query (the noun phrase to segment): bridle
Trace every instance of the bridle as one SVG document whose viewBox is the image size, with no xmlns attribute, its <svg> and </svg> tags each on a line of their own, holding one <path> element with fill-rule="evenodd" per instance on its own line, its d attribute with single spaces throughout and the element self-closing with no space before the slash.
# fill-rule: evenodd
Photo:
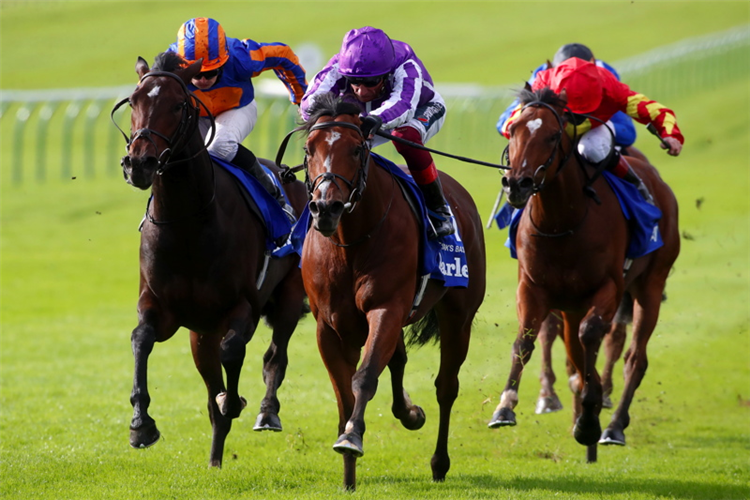
<svg viewBox="0 0 750 500">
<path fill-rule="evenodd" d="M 309 199 L 312 199 L 312 194 L 325 182 L 331 182 L 341 191 L 341 187 L 337 180 L 343 182 L 350 190 L 349 200 L 344 204 L 348 214 L 352 212 L 361 199 L 366 186 L 369 171 L 370 155 L 370 147 L 359 126 L 348 122 L 328 121 L 315 124 L 310 128 L 309 132 L 337 127 L 342 127 L 356 130 L 362 140 L 359 149 L 360 164 L 354 176 L 351 180 L 332 172 L 325 172 L 317 176 L 311 181 L 309 176 L 308 156 L 306 152 L 303 164 L 306 176 L 305 182 L 307 187 Z M 329 238 L 336 246 L 344 248 L 357 245 L 371 238 L 374 233 L 380 228 L 385 221 L 390 211 L 394 199 L 395 185 L 389 203 L 381 218 L 369 232 L 355 241 L 347 243 L 341 243 Z M 397 182 L 391 173 L 393 183 Z"/>
<path fill-rule="evenodd" d="M 353 178 L 350 180 L 337 173 L 329 172 L 325 172 L 310 180 L 309 176 L 308 157 L 306 152 L 303 164 L 306 175 L 306 184 L 308 192 L 308 197 L 311 199 L 314 192 L 325 182 L 331 182 L 341 191 L 341 187 L 338 182 L 339 179 L 342 182 L 349 188 L 350 192 L 349 198 L 345 204 L 347 210 L 350 214 L 359 202 L 366 187 L 367 179 L 369 171 L 370 147 L 359 126 L 348 122 L 327 121 L 313 125 L 308 132 L 336 127 L 342 127 L 356 130 L 362 140 L 360 144 L 359 153 L 359 158 L 360 164 Z"/>
<path fill-rule="evenodd" d="M 558 123 L 558 130 L 555 134 L 555 144 L 549 156 L 545 162 L 537 167 L 532 177 L 533 185 L 531 189 L 533 195 L 543 190 L 546 185 L 546 172 L 553 163 L 559 150 L 561 158 L 559 166 L 552 179 L 557 177 L 568 162 L 575 148 L 571 148 L 566 152 L 563 146 L 562 138 L 565 131 L 565 125 L 561 116 L 551 105 L 542 101 L 531 101 L 523 106 L 521 112 L 527 108 L 532 107 L 542 107 L 546 108 L 553 113 Z M 510 170 L 509 150 L 510 142 L 505 148 L 503 152 L 501 162 L 505 164 Z M 541 181 L 537 183 L 538 176 L 541 176 Z M 575 136 L 572 142 L 575 143 Z"/>
<path fill-rule="evenodd" d="M 191 161 L 207 150 L 207 146 L 212 142 L 215 136 L 215 118 L 205 104 L 188 89 L 184 81 L 175 73 L 164 71 L 150 71 L 141 78 L 141 82 L 150 77 L 168 77 L 177 81 L 186 97 L 181 106 L 182 113 L 179 125 L 170 138 L 151 128 L 142 128 L 133 132 L 129 138 L 113 117 L 115 112 L 126 103 L 130 104 L 132 95 L 118 102 L 111 111 L 110 118 L 125 139 L 128 154 L 132 144 L 139 139 L 147 140 L 157 150 L 153 136 L 161 137 L 167 144 L 167 148 L 162 152 L 157 161 L 156 174 L 161 175 L 168 169 L 178 164 Z M 172 161 L 172 156 L 179 156 L 186 147 L 199 125 L 200 112 L 201 108 L 205 110 L 210 120 L 210 135 L 208 141 L 202 141 L 202 147 L 192 156 Z M 154 196 L 148 199 L 145 216 L 151 224 L 159 225 L 170 224 L 195 217 L 207 210 L 216 199 L 216 177 L 215 168 L 211 160 L 213 192 L 212 196 L 208 203 L 194 213 L 178 219 L 162 220 L 155 219 L 150 213 L 150 206 Z M 121 161 L 122 165 L 129 156 L 124 156 Z"/>
<path fill-rule="evenodd" d="M 118 102 L 111 111 L 111 119 L 126 141 L 126 149 L 129 153 L 130 146 L 137 140 L 141 139 L 146 140 L 152 144 L 155 150 L 157 149 L 153 136 L 157 136 L 166 142 L 167 146 L 159 156 L 156 172 L 159 176 L 169 168 L 177 164 L 188 162 L 201 154 L 212 141 L 215 135 L 215 119 L 204 103 L 188 89 L 184 81 L 175 73 L 164 71 L 150 71 L 141 78 L 141 82 L 150 77 L 168 77 L 177 81 L 186 97 L 182 104 L 182 115 L 178 127 L 170 137 L 150 128 L 142 128 L 131 133 L 130 137 L 124 132 L 114 119 L 115 112 L 123 105 L 131 102 L 132 95 Z M 178 156 L 187 146 L 188 142 L 199 125 L 200 112 L 201 108 L 205 110 L 210 120 L 210 139 L 203 142 L 203 147 L 192 156 L 172 161 L 172 156 Z"/>
</svg>

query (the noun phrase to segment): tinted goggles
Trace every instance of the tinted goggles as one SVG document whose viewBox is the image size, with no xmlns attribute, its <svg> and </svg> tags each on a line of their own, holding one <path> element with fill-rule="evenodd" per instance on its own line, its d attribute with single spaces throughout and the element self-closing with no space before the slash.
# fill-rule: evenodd
<svg viewBox="0 0 750 500">
<path fill-rule="evenodd" d="M 347 80 L 349 84 L 353 85 L 369 87 L 375 87 L 384 80 L 384 74 L 379 76 L 371 77 L 348 77 Z"/>
<path fill-rule="evenodd" d="M 216 69 L 209 71 L 201 72 L 194 76 L 193 79 L 198 80 L 202 78 L 209 80 L 215 77 L 219 74 L 220 69 Z"/>
</svg>

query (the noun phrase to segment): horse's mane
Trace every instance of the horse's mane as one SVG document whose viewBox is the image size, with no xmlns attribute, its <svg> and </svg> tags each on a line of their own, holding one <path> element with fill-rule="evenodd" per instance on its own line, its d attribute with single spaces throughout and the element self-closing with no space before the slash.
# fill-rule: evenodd
<svg viewBox="0 0 750 500">
<path fill-rule="evenodd" d="M 338 116 L 347 114 L 358 115 L 361 111 L 359 105 L 351 100 L 334 95 L 334 94 L 327 93 L 315 96 L 312 106 L 308 110 L 309 119 L 302 124 L 302 129 L 308 132 L 321 116 L 330 116 L 334 118 Z"/>
<path fill-rule="evenodd" d="M 522 89 L 518 91 L 517 98 L 522 105 L 525 105 L 531 102 L 540 102 L 556 106 L 564 107 L 567 103 L 565 100 L 561 99 L 561 97 L 548 87 L 545 87 L 536 91 L 532 91 L 528 89 Z"/>
<path fill-rule="evenodd" d="M 186 61 L 177 53 L 170 51 L 166 51 L 156 56 L 152 69 L 154 71 L 159 71 L 174 72 L 186 66 Z"/>
</svg>

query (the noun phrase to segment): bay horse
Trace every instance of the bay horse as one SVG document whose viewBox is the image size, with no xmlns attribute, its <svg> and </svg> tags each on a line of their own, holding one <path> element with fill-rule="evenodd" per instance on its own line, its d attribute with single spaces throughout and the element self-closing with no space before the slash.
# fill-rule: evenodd
<svg viewBox="0 0 750 500">
<path fill-rule="evenodd" d="M 298 321 L 306 311 L 304 290 L 296 254 L 271 259 L 264 271 L 267 237 L 265 224 L 248 207 L 237 183 L 228 171 L 215 165 L 206 149 L 198 124 L 201 103 L 185 86 L 201 69 L 201 60 L 187 67 L 177 54 L 166 52 L 157 56 L 153 71 L 140 56 L 135 69 L 141 80 L 133 93 L 114 108 L 128 102 L 131 108 L 131 135 L 126 137 L 128 154 L 121 161 L 126 182 L 142 190 L 151 189 L 152 196 L 141 231 L 138 324 L 132 333 L 131 341 L 135 362 L 132 395 L 133 416 L 130 426 L 130 445 L 136 448 L 150 447 L 161 437 L 154 420 L 148 413 L 151 398 L 147 386 L 147 362 L 155 343 L 169 340 L 181 326 L 189 329 L 194 362 L 205 383 L 208 394 L 208 414 L 213 428 L 209 466 L 221 467 L 225 441 L 233 421 L 247 404 L 237 391 L 247 343 L 253 335 L 262 315 L 273 328 L 271 344 L 264 356 L 263 377 L 267 388 L 255 426 L 256 430 L 281 430 L 277 390 L 283 380 L 287 364 L 287 345 Z M 286 190 L 297 211 L 304 207 L 306 193 L 303 183 L 297 182 Z M 226 373 L 226 387 L 223 379 L 222 366 Z"/>
<path fill-rule="evenodd" d="M 574 438 L 587 447 L 587 461 L 596 462 L 596 444 L 626 444 L 624 431 L 630 423 L 629 409 L 636 389 L 643 379 L 648 363 L 646 347 L 657 321 L 666 280 L 679 253 L 678 207 L 675 196 L 653 166 L 636 158 L 627 159 L 649 188 L 662 215 L 657 227 L 664 245 L 656 250 L 634 259 L 626 272 L 626 253 L 631 231 L 615 194 L 602 176 L 590 175 L 575 153 L 575 143 L 565 131 L 570 119 L 565 92 L 558 95 L 547 88 L 537 91 L 523 90 L 519 93 L 524 109 L 511 128 L 508 149 L 509 170 L 503 178 L 503 187 L 512 206 L 524 209 L 517 228 L 516 241 L 519 269 L 519 283 L 517 293 L 518 334 L 514 343 L 510 375 L 489 426 L 494 427 L 516 424 L 514 409 L 518 401 L 518 389 L 523 368 L 529 359 L 542 323 L 552 309 L 561 311 L 567 356 L 578 377 L 574 405 Z M 626 291 L 633 300 L 633 329 L 631 343 L 624 360 L 625 383 L 621 399 L 608 427 L 602 433 L 599 418 L 603 397 L 602 382 L 595 366 L 599 348 Z"/>
<path fill-rule="evenodd" d="M 473 319 L 484 297 L 486 265 L 484 238 L 481 220 L 471 195 L 447 174 L 440 173 L 446 196 L 456 219 L 460 237 L 465 247 L 469 278 L 467 287 L 444 287 L 442 281 L 428 280 L 419 308 L 411 312 L 418 291 L 421 222 L 414 213 L 392 174 L 375 164 L 367 141 L 360 129 L 359 106 L 331 96 L 320 96 L 303 128 L 307 133 L 305 151 L 312 226 L 306 237 L 302 253 L 302 275 L 311 310 L 317 322 L 317 338 L 320 354 L 328 371 L 338 403 L 339 417 L 338 438 L 332 448 L 343 455 L 345 489 L 356 488 L 356 460 L 363 455 L 364 417 L 367 404 L 375 395 L 380 375 L 387 365 L 391 373 L 393 397 L 392 413 L 408 430 L 420 429 L 426 420 L 423 410 L 412 402 L 402 385 L 407 356 L 403 328 L 418 322 L 427 329 L 418 329 L 418 344 L 440 337 L 440 366 L 435 382 L 440 412 L 437 443 L 431 462 L 433 481 L 443 481 L 450 467 L 448 440 L 451 409 L 459 391 L 458 372 L 467 355 Z"/>
<path fill-rule="evenodd" d="M 541 349 L 540 390 L 535 409 L 535 414 L 544 414 L 558 411 L 564 408 L 554 388 L 556 376 L 552 366 L 552 347 L 555 340 L 563 335 L 563 328 L 562 317 L 559 311 L 551 311 L 547 318 L 542 324 L 538 337 Z M 633 300 L 626 292 L 610 328 L 603 341 L 605 359 L 601 374 L 603 397 L 602 408 L 613 408 L 613 403 L 611 397 L 614 387 L 612 377 L 615 365 L 622 355 L 627 335 L 627 327 L 632 321 Z M 622 149 L 622 154 L 649 163 L 647 158 L 640 149 L 631 145 Z M 566 361 L 566 369 L 570 386 L 577 387 L 578 381 L 578 376 L 569 361 Z"/>
</svg>

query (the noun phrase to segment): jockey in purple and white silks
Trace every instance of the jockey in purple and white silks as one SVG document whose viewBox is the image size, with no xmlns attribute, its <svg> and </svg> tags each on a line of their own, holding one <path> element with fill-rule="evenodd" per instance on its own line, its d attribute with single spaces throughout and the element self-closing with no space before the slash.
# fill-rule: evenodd
<svg viewBox="0 0 750 500">
<path fill-rule="evenodd" d="M 420 145 L 424 144 L 439 131 L 445 120 L 446 107 L 443 99 L 434 87 L 432 79 L 422 62 L 405 42 L 390 39 L 382 30 L 367 26 L 349 31 L 344 37 L 341 49 L 314 78 L 303 98 L 300 107 L 301 116 L 307 120 L 317 95 L 328 94 L 347 97 L 361 106 L 362 132 L 374 147 L 388 140 L 374 134 L 381 128 L 393 135 Z M 393 141 L 395 148 L 404 158 L 412 176 L 424 195 L 435 236 L 443 236 L 454 233 L 451 211 L 445 200 L 436 168 L 429 152 Z"/>
</svg>

